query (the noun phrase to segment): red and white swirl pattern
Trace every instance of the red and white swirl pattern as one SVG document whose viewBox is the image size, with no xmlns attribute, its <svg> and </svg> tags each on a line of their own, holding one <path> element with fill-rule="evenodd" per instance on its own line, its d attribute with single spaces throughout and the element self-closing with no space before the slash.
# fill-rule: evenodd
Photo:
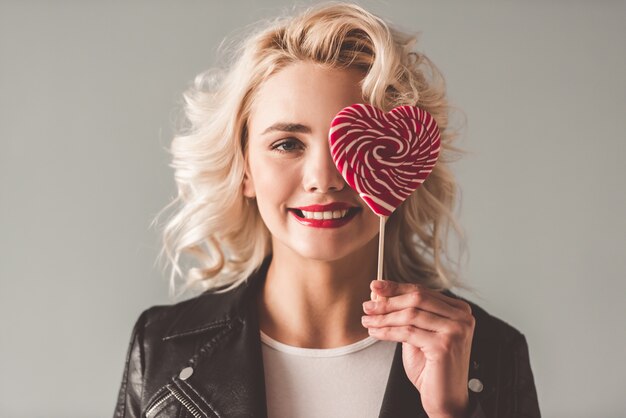
<svg viewBox="0 0 626 418">
<path fill-rule="evenodd" d="M 410 195 L 420 186 L 432 171 L 437 161 L 440 149 L 440 133 L 436 121 L 427 111 L 414 106 L 400 106 L 386 113 L 375 107 L 367 104 L 354 104 L 343 109 L 333 119 L 329 134 L 330 149 L 335 164 L 348 184 L 359 193 L 361 197 L 375 213 L 381 216 L 388 216 Z"/>
</svg>

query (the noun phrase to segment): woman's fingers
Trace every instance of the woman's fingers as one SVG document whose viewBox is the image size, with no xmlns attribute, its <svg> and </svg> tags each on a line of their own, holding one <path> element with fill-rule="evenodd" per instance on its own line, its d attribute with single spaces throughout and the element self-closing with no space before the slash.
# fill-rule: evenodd
<svg viewBox="0 0 626 418">
<path fill-rule="evenodd" d="M 366 315 L 362 317 L 362 324 L 366 327 L 370 328 L 395 327 L 400 327 L 409 325 L 427 331 L 440 333 L 451 332 L 454 326 L 454 322 L 446 318 L 421 309 L 413 308 L 406 308 L 391 313 L 378 315 L 374 314 Z"/>
<path fill-rule="evenodd" d="M 364 302 L 363 305 L 364 312 L 371 315 L 378 314 L 385 314 L 406 309 L 418 309 L 435 314 L 440 317 L 461 321 L 468 320 L 471 315 L 466 311 L 459 309 L 448 304 L 431 294 L 436 292 L 425 291 L 421 289 L 411 288 L 410 292 L 396 296 L 386 297 L 380 297 L 375 300 Z"/>
<path fill-rule="evenodd" d="M 401 327 L 393 327 L 371 328 L 368 329 L 369 334 L 378 339 L 406 343 L 423 350 L 428 351 L 429 347 L 434 347 L 437 343 L 437 336 L 435 333 L 409 326 L 403 326 Z"/>
<path fill-rule="evenodd" d="M 368 314 L 385 314 L 406 309 L 418 309 L 430 312 L 444 318 L 457 319 L 462 318 L 462 313 L 441 301 L 418 290 L 414 290 L 409 293 L 386 298 L 378 298 L 374 301 L 368 301 L 362 304 L 364 311 Z"/>
<path fill-rule="evenodd" d="M 372 300 L 384 302 L 396 296 L 415 293 L 418 294 L 413 296 L 416 300 L 433 298 L 448 306 L 453 309 L 458 310 L 465 314 L 471 314 L 471 307 L 467 302 L 450 297 L 421 285 L 410 283 L 402 283 L 386 280 L 375 280 L 371 282 L 370 288 L 372 289 L 371 295 L 378 295 L 377 299 L 372 297 Z M 441 315 L 442 312 L 432 311 Z"/>
</svg>

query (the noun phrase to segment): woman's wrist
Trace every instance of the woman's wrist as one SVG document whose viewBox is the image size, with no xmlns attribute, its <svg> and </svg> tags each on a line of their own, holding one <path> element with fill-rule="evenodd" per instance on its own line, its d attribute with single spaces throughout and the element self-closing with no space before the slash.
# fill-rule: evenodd
<svg viewBox="0 0 626 418">
<path fill-rule="evenodd" d="M 439 414 L 428 414 L 428 418 L 472 418 L 473 411 L 475 408 L 475 400 L 472 400 L 472 397 L 468 394 L 461 406 L 456 407 L 449 411 L 444 412 Z"/>
</svg>

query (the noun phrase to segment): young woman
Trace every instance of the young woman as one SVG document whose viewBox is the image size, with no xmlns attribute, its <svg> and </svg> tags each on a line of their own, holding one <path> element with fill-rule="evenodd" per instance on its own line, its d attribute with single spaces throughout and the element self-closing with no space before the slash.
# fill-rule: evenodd
<svg viewBox="0 0 626 418">
<path fill-rule="evenodd" d="M 335 3 L 310 8 L 295 17 L 283 18 L 251 35 L 233 55 L 236 59 L 227 72 L 206 72 L 185 97 L 188 126 L 172 141 L 173 165 L 179 190 L 177 210 L 165 230 L 165 250 L 187 287 L 201 286 L 203 294 L 172 306 L 155 306 L 143 312 L 133 330 L 115 417 L 140 417 L 539 417 L 539 408 L 524 335 L 448 289 L 461 285 L 446 264 L 446 236 L 456 198 L 456 184 L 448 165 L 456 151 L 448 124 L 449 109 L 441 76 L 425 55 L 412 51 L 414 38 L 389 27 L 384 21 L 356 5 Z M 419 106 L 434 115 L 443 137 L 439 161 L 423 185 L 390 216 L 386 227 L 385 280 L 377 281 L 378 218 L 345 182 L 331 159 L 328 142 L 330 121 L 344 106 L 366 102 L 386 111 L 400 105 Z M 182 274 L 181 256 L 195 255 L 197 266 Z"/>
</svg>

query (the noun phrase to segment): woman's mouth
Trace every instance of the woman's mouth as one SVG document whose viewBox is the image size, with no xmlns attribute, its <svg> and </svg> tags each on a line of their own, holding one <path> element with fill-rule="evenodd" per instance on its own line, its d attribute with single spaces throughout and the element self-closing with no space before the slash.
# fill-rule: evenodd
<svg viewBox="0 0 626 418">
<path fill-rule="evenodd" d="M 298 222 L 306 226 L 321 228 L 335 228 L 343 226 L 351 220 L 361 209 L 357 207 L 351 207 L 353 208 L 328 210 L 323 211 L 319 210 L 306 210 L 294 208 L 290 208 L 289 211 Z"/>
</svg>

